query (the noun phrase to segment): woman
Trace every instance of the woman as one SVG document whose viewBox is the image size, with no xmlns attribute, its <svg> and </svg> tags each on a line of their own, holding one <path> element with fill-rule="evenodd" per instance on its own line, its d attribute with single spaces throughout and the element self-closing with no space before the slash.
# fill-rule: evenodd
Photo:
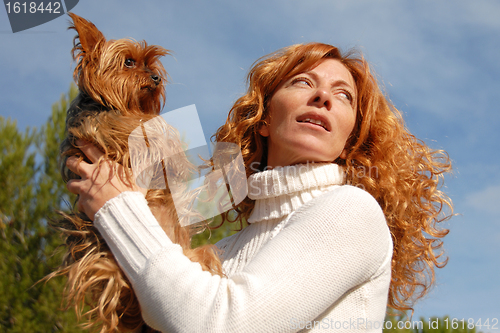
<svg viewBox="0 0 500 333">
<path fill-rule="evenodd" d="M 216 244 L 221 249 L 225 277 L 211 275 L 187 259 L 159 228 L 137 187 L 126 185 L 119 175 L 127 171 L 116 165 L 103 163 L 99 167 L 115 171 L 93 173 L 102 154 L 89 144 L 82 149 L 94 164 L 68 159 L 68 167 L 82 176 L 82 180 L 68 182 L 69 191 L 81 195 L 77 207 L 92 218 L 130 280 L 139 299 L 145 321 L 152 327 L 161 331 L 216 332 L 290 332 L 302 330 L 381 331 L 387 305 L 400 310 L 410 309 L 413 300 L 424 295 L 433 282 L 434 267 L 442 267 L 446 262 L 439 262 L 440 238 L 447 234 L 447 230 L 438 230 L 435 224 L 445 219 L 439 217 L 443 206 L 451 206 L 449 199 L 437 187 L 442 174 L 450 169 L 449 159 L 441 152 L 431 150 L 406 130 L 399 113 L 381 92 L 367 63 L 361 58 L 342 54 L 333 46 L 317 43 L 287 47 L 258 61 L 249 72 L 249 91 L 234 104 L 226 122 L 215 134 L 216 141 L 237 143 L 241 148 L 248 178 L 249 197 L 235 209 L 240 221 L 247 220 L 250 226 Z"/>
</svg>

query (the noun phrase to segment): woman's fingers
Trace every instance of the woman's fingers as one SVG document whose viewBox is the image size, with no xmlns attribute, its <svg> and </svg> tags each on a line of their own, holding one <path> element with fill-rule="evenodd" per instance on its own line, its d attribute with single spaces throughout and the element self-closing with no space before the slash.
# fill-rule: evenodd
<svg viewBox="0 0 500 333">
<path fill-rule="evenodd" d="M 82 173 L 79 169 L 78 167 L 82 161 L 77 157 L 73 156 L 70 156 L 66 161 L 66 165 L 71 171 L 75 173 L 79 176 L 83 176 L 80 174 Z"/>
<path fill-rule="evenodd" d="M 78 145 L 78 146 L 86 156 L 92 163 L 96 163 L 100 160 L 99 159 L 105 154 L 102 152 L 96 147 L 92 144 L 86 141 L 82 140 L 77 140 L 76 144 Z"/>
<path fill-rule="evenodd" d="M 92 221 L 96 213 L 107 201 L 125 191 L 137 191 L 138 189 L 134 183 L 127 180 L 127 169 L 115 161 L 109 159 L 105 159 L 100 162 L 104 155 L 100 150 L 90 143 L 84 141 L 78 140 L 77 145 L 92 163 L 88 163 L 75 156 L 69 157 L 66 162 L 67 167 L 73 172 L 81 176 L 81 179 L 75 179 L 68 181 L 67 187 L 70 192 L 79 195 L 77 206 L 78 210 L 85 213 Z"/>
<path fill-rule="evenodd" d="M 75 156 L 71 156 L 66 160 L 66 165 L 71 171 L 80 176 L 86 178 L 90 175 L 94 168 L 92 165 L 86 162 Z M 85 155 L 92 163 L 92 164 L 96 164 L 99 160 L 104 154 L 97 148 L 92 144 L 86 141 L 81 140 L 77 140 L 76 143 Z"/>
<path fill-rule="evenodd" d="M 66 161 L 66 165 L 70 171 L 82 177 L 85 176 L 85 165 L 89 165 L 86 162 L 77 157 L 73 156 L 70 156 Z"/>
<path fill-rule="evenodd" d="M 79 195 L 81 191 L 80 184 L 81 180 L 76 179 L 72 179 L 68 181 L 66 185 L 67 188 L 71 193 Z"/>
</svg>

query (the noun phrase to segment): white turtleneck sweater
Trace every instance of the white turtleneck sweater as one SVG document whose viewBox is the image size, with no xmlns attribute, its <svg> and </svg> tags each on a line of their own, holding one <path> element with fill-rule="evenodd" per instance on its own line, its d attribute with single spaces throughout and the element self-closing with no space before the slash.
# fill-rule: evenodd
<svg viewBox="0 0 500 333">
<path fill-rule="evenodd" d="M 164 332 L 290 332 L 303 331 L 380 332 L 385 314 L 390 279 L 392 248 L 391 237 L 381 208 L 370 194 L 356 187 L 342 185 L 343 173 L 336 164 L 311 164 L 270 170 L 252 175 L 248 181 L 250 198 L 257 201 L 249 219 L 250 225 L 234 235 L 220 241 L 216 244 L 223 252 L 223 267 L 226 277 L 213 276 L 183 255 L 181 247 L 171 242 L 152 215 L 142 194 L 138 192 L 125 192 L 107 202 L 96 215 L 95 225 L 102 234 L 132 284 L 140 303 L 144 319 L 151 327 Z"/>
</svg>

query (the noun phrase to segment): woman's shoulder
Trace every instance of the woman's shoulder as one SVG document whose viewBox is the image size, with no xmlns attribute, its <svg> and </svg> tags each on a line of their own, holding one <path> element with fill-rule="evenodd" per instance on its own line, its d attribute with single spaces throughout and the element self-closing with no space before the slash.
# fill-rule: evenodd
<svg viewBox="0 0 500 333">
<path fill-rule="evenodd" d="M 327 210 L 334 209 L 340 209 L 344 210 L 350 208 L 354 211 L 361 210 L 361 211 L 372 210 L 376 210 L 383 214 L 380 206 L 374 197 L 370 193 L 359 187 L 348 185 L 340 185 L 334 187 L 330 190 L 312 200 L 308 203 L 304 205 L 303 209 L 310 209 L 319 208 Z"/>
<path fill-rule="evenodd" d="M 389 236 L 389 231 L 384 214 L 381 207 L 373 196 L 365 190 L 354 186 L 346 185 L 337 186 L 305 204 L 296 211 L 290 219 L 290 224 L 299 223 L 307 223 L 311 229 L 316 227 L 324 232 L 337 232 L 342 229 L 365 233 L 382 233 Z"/>
<path fill-rule="evenodd" d="M 293 214 L 281 232 L 297 244 L 302 244 L 305 250 L 311 248 L 321 249 L 329 257 L 328 261 L 333 261 L 333 257 L 341 255 L 349 260 L 362 261 L 371 269 L 366 272 L 370 272 L 369 276 L 374 276 L 385 265 L 392 255 L 392 238 L 384 215 L 380 206 L 373 196 L 362 189 L 347 185 L 338 186 L 306 203 Z"/>
</svg>

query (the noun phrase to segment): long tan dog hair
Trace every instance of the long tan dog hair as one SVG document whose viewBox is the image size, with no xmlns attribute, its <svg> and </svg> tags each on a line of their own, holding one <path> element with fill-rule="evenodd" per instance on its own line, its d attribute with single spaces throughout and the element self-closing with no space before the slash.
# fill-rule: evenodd
<svg viewBox="0 0 500 333">
<path fill-rule="evenodd" d="M 146 122 L 158 116 L 164 99 L 165 71 L 158 58 L 168 53 L 163 48 L 127 40 L 107 41 L 102 34 L 93 24 L 74 14 L 70 14 L 74 24 L 69 28 L 77 30 L 73 51 L 74 59 L 78 61 L 74 74 L 80 93 L 71 104 L 67 117 L 67 137 L 61 145 L 61 172 L 64 180 L 79 178 L 64 166 L 68 157 L 75 156 L 88 161 L 76 144 L 77 139 L 92 143 L 104 153 L 104 159 L 111 159 L 121 164 L 129 171 L 131 166 L 131 156 L 128 145 L 129 136 Z M 129 281 L 120 268 L 105 241 L 87 216 L 78 212 L 62 214 L 62 218 L 53 224 L 65 237 L 66 250 L 62 265 L 46 279 L 65 274 L 69 278 L 64 292 L 68 307 L 74 305 L 79 318 L 84 315 L 88 318 L 85 327 L 101 332 L 133 331 L 143 327 L 143 331 L 155 332 L 144 324 L 139 304 Z M 191 248 L 191 237 L 197 227 L 181 227 L 179 219 L 189 219 L 189 211 L 179 217 L 174 206 L 171 193 L 168 187 L 160 190 L 149 190 L 146 196 L 149 207 L 163 229 L 172 241 L 181 245 L 186 256 L 213 274 L 222 275 L 221 264 L 214 246 Z M 160 181 L 167 174 L 182 183 L 196 170 L 183 153 L 182 143 L 176 130 L 160 120 L 156 133 L 148 133 L 148 143 L 152 151 L 158 154 L 176 154 L 176 158 L 167 159 L 166 163 L 158 163 L 153 170 L 153 182 Z M 182 199 L 188 208 L 192 198 L 187 192 Z M 132 173 L 128 172 L 124 181 L 133 182 Z M 156 158 L 146 154 L 143 158 Z"/>
</svg>

